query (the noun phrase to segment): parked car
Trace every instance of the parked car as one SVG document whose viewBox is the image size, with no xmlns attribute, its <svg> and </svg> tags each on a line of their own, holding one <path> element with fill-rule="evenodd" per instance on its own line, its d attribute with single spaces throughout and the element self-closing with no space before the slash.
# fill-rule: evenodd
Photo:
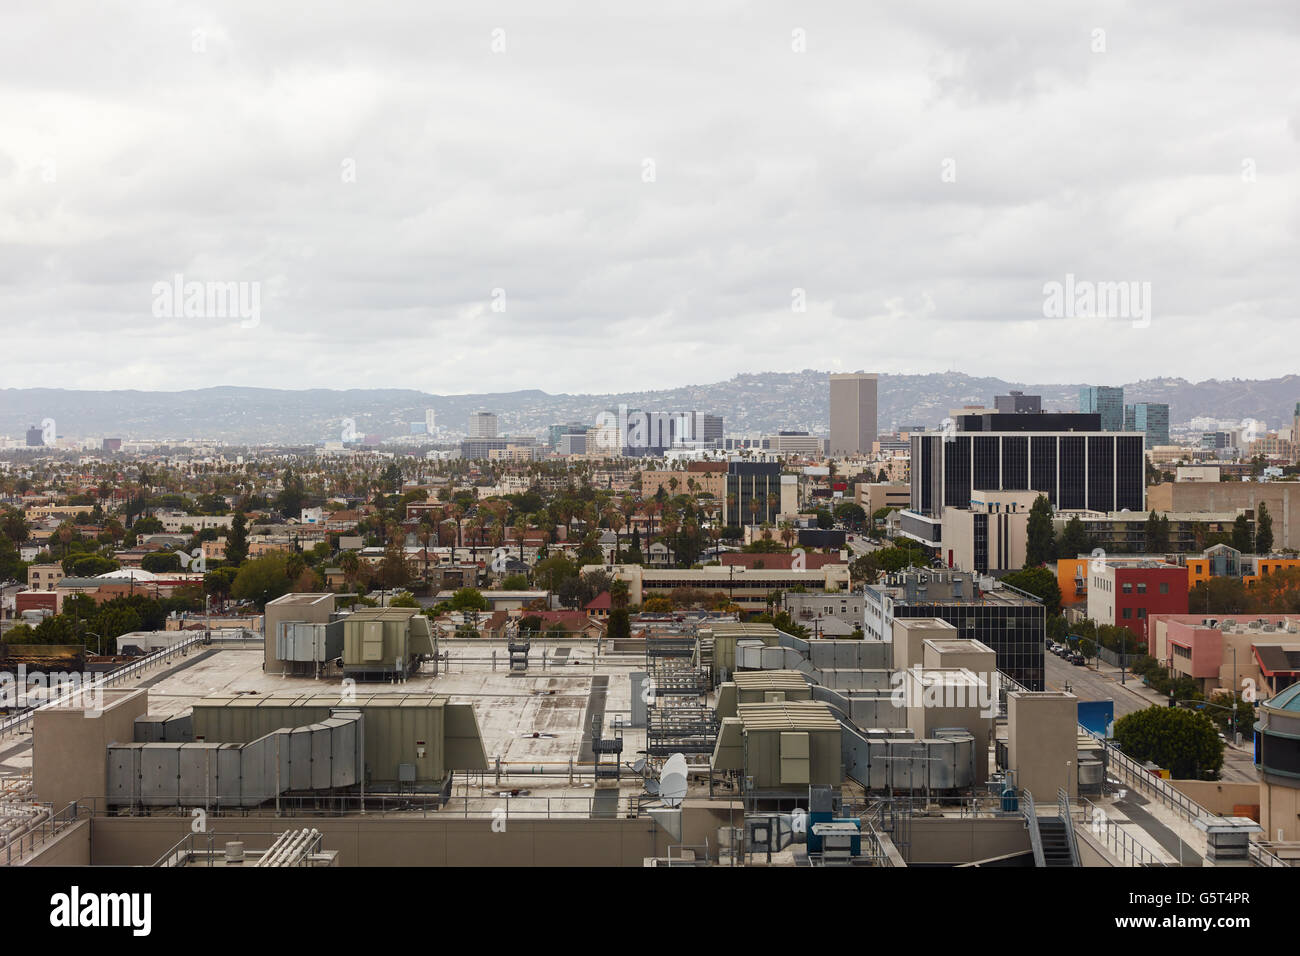
<svg viewBox="0 0 1300 956">
<path fill-rule="evenodd" d="M 1082 666 L 1086 663 L 1086 659 L 1082 653 L 1075 651 L 1069 657 L 1070 663 L 1076 666 Z"/>
</svg>

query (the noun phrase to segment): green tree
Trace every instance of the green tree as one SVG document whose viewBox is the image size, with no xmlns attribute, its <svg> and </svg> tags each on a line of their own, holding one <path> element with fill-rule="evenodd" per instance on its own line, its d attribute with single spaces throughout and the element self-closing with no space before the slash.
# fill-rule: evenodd
<svg viewBox="0 0 1300 956">
<path fill-rule="evenodd" d="M 1027 539 L 1025 568 L 1043 565 L 1054 558 L 1056 551 L 1051 506 L 1046 496 L 1040 494 L 1031 507 L 1027 524 Z"/>
<path fill-rule="evenodd" d="M 871 585 L 877 582 L 881 569 L 880 564 L 876 556 L 877 552 L 868 552 L 853 560 L 849 567 L 851 579 L 855 584 L 860 583 Z"/>
<path fill-rule="evenodd" d="M 867 517 L 865 510 L 859 505 L 853 502 L 845 502 L 835 507 L 833 513 L 835 518 L 844 523 L 857 528 L 861 528 Z"/>
<path fill-rule="evenodd" d="M 1246 612 L 1250 603 L 1249 596 L 1241 578 L 1217 576 L 1201 582 L 1190 590 L 1188 603 L 1189 611 L 1196 613 L 1238 614 Z"/>
<path fill-rule="evenodd" d="M 179 571 L 181 567 L 180 557 L 177 553 L 170 551 L 160 551 L 145 555 L 141 560 L 141 569 L 153 573 L 162 573 Z"/>
<path fill-rule="evenodd" d="M 282 489 L 276 500 L 276 507 L 285 517 L 299 518 L 305 497 L 305 487 L 302 479 L 291 467 L 285 469 L 282 479 Z"/>
<path fill-rule="evenodd" d="M 1254 704 L 1243 699 L 1239 694 L 1221 693 L 1214 695 L 1209 702 L 1216 707 L 1206 708 L 1206 715 L 1213 721 L 1220 731 L 1226 735 L 1233 731 L 1233 719 L 1235 711 L 1235 730 L 1249 733 L 1256 719 L 1256 714 Z"/>
<path fill-rule="evenodd" d="M 1043 602 L 1048 618 L 1060 614 L 1061 593 L 1056 575 L 1046 567 L 1027 567 L 1019 571 L 1008 573 L 1001 578 L 1002 582 L 1039 597 Z"/>
<path fill-rule="evenodd" d="M 1163 519 L 1153 508 L 1148 516 L 1145 531 L 1145 547 L 1148 553 L 1161 553 L 1169 550 L 1169 529 L 1167 519 Z"/>
<path fill-rule="evenodd" d="M 25 563 L 20 560 L 20 553 L 14 543 L 7 537 L 0 535 L 0 582 L 11 580 L 17 580 L 23 577 L 26 567 Z"/>
<path fill-rule="evenodd" d="M 1274 542 L 1272 517 L 1266 504 L 1260 501 L 1256 513 L 1256 524 L 1255 551 L 1260 554 L 1271 554 Z"/>
<path fill-rule="evenodd" d="M 454 593 L 450 603 L 454 610 L 465 611 L 465 610 L 488 611 L 490 604 L 486 597 L 478 590 L 472 587 L 462 587 Z"/>
<path fill-rule="evenodd" d="M 289 553 L 276 551 L 246 562 L 239 569 L 232 586 L 232 594 L 236 599 L 253 601 L 262 610 L 268 602 L 289 592 L 293 585 L 289 567 Z"/>
<path fill-rule="evenodd" d="M 227 538 L 225 549 L 225 561 L 230 565 L 238 567 L 248 558 L 247 524 L 243 511 L 236 511 Z"/>
<path fill-rule="evenodd" d="M 1231 540 L 1232 547 L 1243 553 L 1252 553 L 1252 543 L 1250 529 L 1248 520 L 1244 514 L 1239 514 L 1236 518 L 1233 525 Z"/>
<path fill-rule="evenodd" d="M 1122 751 L 1133 759 L 1142 762 L 1150 761 L 1169 771 L 1174 778 L 1215 779 L 1222 766 L 1224 749 L 1213 721 L 1203 714 L 1182 708 L 1155 706 L 1120 717 L 1115 723 L 1114 732 L 1116 741 Z"/>
<path fill-rule="evenodd" d="M 631 637 L 631 631 L 629 613 L 626 608 L 616 608 L 611 611 L 607 628 L 607 636 L 611 639 L 626 639 Z"/>
<path fill-rule="evenodd" d="M 65 574 L 72 577 L 93 577 L 117 570 L 120 566 L 117 561 L 98 555 L 75 555 L 65 560 L 64 565 Z"/>
<path fill-rule="evenodd" d="M 1063 529 L 1057 548 L 1057 556 L 1063 559 L 1074 559 L 1081 555 L 1090 554 L 1092 547 L 1091 540 L 1082 521 L 1076 514 L 1068 521 Z"/>
<path fill-rule="evenodd" d="M 204 580 L 204 590 L 215 599 L 223 602 L 229 599 L 232 593 L 234 581 L 238 573 L 238 568 L 228 565 L 208 571 Z"/>
</svg>

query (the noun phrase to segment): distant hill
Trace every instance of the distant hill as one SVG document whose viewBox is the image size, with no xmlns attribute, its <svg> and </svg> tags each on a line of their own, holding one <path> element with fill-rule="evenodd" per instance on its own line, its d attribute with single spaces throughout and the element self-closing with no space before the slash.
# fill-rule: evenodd
<svg viewBox="0 0 1300 956">
<path fill-rule="evenodd" d="M 739 375 L 728 381 L 661 390 L 597 395 L 550 394 L 537 390 L 445 396 L 404 389 L 296 390 L 226 387 L 170 392 L 0 389 L 0 434 L 19 436 L 45 418 L 54 418 L 60 435 L 159 439 L 210 438 L 235 443 L 313 443 L 339 438 L 344 418 L 354 420 L 358 433 L 392 437 L 408 434 L 410 422 L 423 422 L 425 408 L 434 408 L 439 426 L 462 433 L 470 413 L 483 408 L 497 412 L 502 433 L 537 433 L 549 424 L 572 421 L 593 423 L 600 410 L 618 405 L 662 411 L 697 410 L 723 415 L 729 433 L 773 432 L 780 429 L 825 433 L 828 420 L 828 372 L 808 370 L 791 373 L 768 372 Z M 881 429 L 918 424 L 935 426 L 954 406 L 991 402 L 992 396 L 1016 389 L 1043 396 L 1045 409 L 1075 410 L 1079 384 L 1029 384 L 953 372 L 918 375 L 880 374 L 879 419 Z M 1231 420 L 1255 418 L 1273 427 L 1289 424 L 1300 393 L 1300 374 L 1275 379 L 1192 382 L 1170 377 L 1125 384 L 1125 401 L 1160 401 L 1171 405 L 1171 423 L 1178 424 L 1202 415 Z"/>
</svg>

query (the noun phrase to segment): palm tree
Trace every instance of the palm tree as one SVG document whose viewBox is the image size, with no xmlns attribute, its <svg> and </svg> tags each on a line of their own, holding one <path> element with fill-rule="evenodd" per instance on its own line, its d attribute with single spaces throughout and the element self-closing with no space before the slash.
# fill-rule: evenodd
<svg viewBox="0 0 1300 956">
<path fill-rule="evenodd" d="M 620 557 L 621 541 L 619 533 L 624 525 L 623 516 L 617 508 L 611 507 L 606 513 L 607 520 L 616 537 L 615 557 L 616 563 Z"/>
<path fill-rule="evenodd" d="M 465 508 L 458 504 L 454 504 L 450 510 L 455 522 L 455 539 L 452 549 L 452 564 L 456 564 L 456 550 L 461 546 L 461 537 L 462 531 L 461 522 L 465 512 Z"/>
<path fill-rule="evenodd" d="M 518 542 L 520 563 L 524 563 L 524 541 L 528 526 L 528 521 L 526 516 L 521 513 L 517 516 L 513 526 Z"/>
<path fill-rule="evenodd" d="M 672 555 L 675 564 L 677 547 L 673 539 L 677 531 L 680 526 L 680 522 L 675 513 L 665 512 L 662 522 L 665 542 L 672 550 Z"/>
<path fill-rule="evenodd" d="M 424 579 L 427 584 L 429 578 L 429 543 L 435 532 L 435 526 L 429 512 L 424 512 L 419 521 L 419 535 L 423 545 L 424 563 Z"/>
</svg>

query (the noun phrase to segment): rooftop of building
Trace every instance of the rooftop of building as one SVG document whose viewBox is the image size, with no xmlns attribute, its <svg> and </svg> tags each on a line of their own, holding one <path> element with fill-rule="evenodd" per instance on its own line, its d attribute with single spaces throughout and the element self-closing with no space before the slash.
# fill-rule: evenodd
<svg viewBox="0 0 1300 956">
<path fill-rule="evenodd" d="M 1283 710 L 1290 712 L 1300 713 L 1300 682 L 1284 690 L 1279 694 L 1264 703 L 1270 709 Z"/>
</svg>

